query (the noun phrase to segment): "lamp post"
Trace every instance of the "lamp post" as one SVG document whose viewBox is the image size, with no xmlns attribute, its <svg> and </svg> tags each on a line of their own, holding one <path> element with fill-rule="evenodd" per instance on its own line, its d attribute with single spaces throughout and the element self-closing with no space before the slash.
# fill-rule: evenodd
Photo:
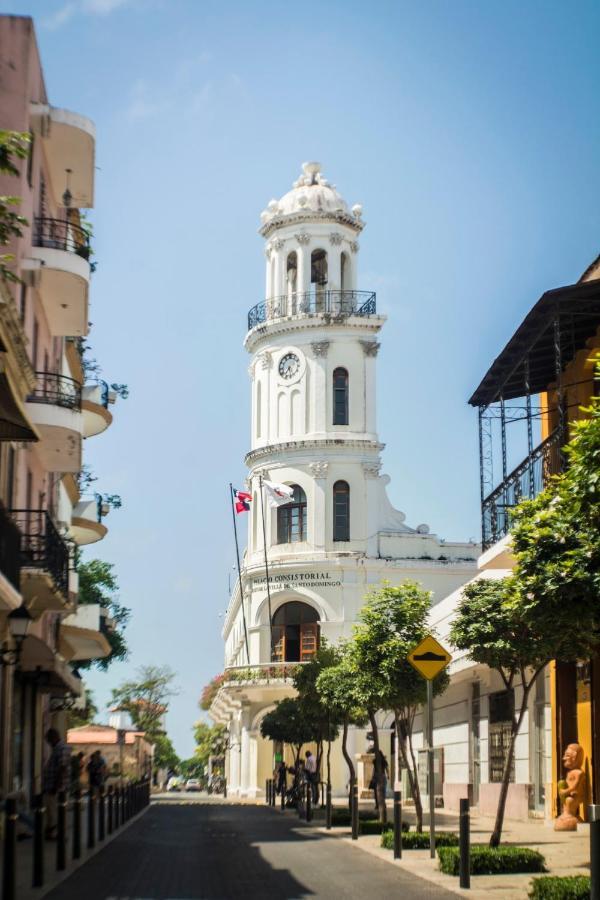
<svg viewBox="0 0 600 900">
<path fill-rule="evenodd" d="M 17 666 L 21 655 L 23 642 L 27 636 L 32 619 L 30 614 L 23 604 L 10 613 L 7 618 L 9 634 L 13 641 L 14 647 L 9 647 L 6 641 L 0 651 L 0 663 L 4 666 L 13 665 Z"/>
</svg>

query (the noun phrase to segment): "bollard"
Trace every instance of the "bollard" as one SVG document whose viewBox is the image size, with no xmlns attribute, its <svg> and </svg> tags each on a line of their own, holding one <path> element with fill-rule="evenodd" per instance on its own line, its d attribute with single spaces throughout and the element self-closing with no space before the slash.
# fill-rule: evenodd
<svg viewBox="0 0 600 900">
<path fill-rule="evenodd" d="M 359 832 L 359 820 L 358 797 L 358 785 L 355 777 L 351 779 L 351 814 L 352 836 L 352 840 L 357 840 Z"/>
<path fill-rule="evenodd" d="M 81 791 L 78 787 L 74 792 L 73 805 L 73 838 L 72 859 L 79 859 L 81 855 Z"/>
<path fill-rule="evenodd" d="M 401 790 L 394 790 L 394 859 L 402 859 L 402 805 Z"/>
<path fill-rule="evenodd" d="M 3 900 L 15 900 L 15 891 L 16 881 L 15 877 L 16 865 L 16 845 L 17 803 L 15 798 L 7 798 L 5 802 L 5 820 L 4 843 L 3 876 Z"/>
<path fill-rule="evenodd" d="M 103 841 L 105 838 L 105 791 L 104 786 L 99 787 L 98 832 L 98 837 L 99 841 Z"/>
<path fill-rule="evenodd" d="M 282 781 L 281 800 L 281 811 L 284 812 L 285 810 L 285 800 L 287 784 L 287 780 L 285 777 L 283 783 Z"/>
<path fill-rule="evenodd" d="M 114 797 L 113 786 L 109 785 L 107 792 L 107 831 L 108 835 L 111 835 L 113 831 L 113 807 Z"/>
<path fill-rule="evenodd" d="M 227 799 L 227 780 L 225 777 L 223 780 L 223 793 L 224 799 Z"/>
<path fill-rule="evenodd" d="M 128 785 L 126 785 L 121 788 L 121 823 L 124 824 L 127 822 L 129 816 L 128 801 Z"/>
<path fill-rule="evenodd" d="M 44 814 L 43 795 L 39 794 L 34 797 L 34 824 L 33 847 L 33 864 L 32 887 L 38 887 L 43 886 L 44 880 Z"/>
<path fill-rule="evenodd" d="M 122 826 L 124 822 L 123 814 L 123 790 L 122 786 L 117 788 L 117 795 L 118 793 L 117 802 L 117 826 Z"/>
<path fill-rule="evenodd" d="M 66 867 L 66 831 L 67 809 L 67 796 L 65 791 L 59 791 L 57 797 L 57 834 L 56 857 L 56 871 L 64 871 Z"/>
<path fill-rule="evenodd" d="M 274 807 L 276 806 L 277 796 L 277 785 L 275 780 L 272 781 L 271 802 L 271 806 Z"/>
<path fill-rule="evenodd" d="M 90 788 L 88 792 L 87 825 L 88 825 L 87 836 L 87 849 L 93 849 L 95 845 L 95 798 L 93 789 Z"/>
<path fill-rule="evenodd" d="M 312 821 L 313 816 L 312 805 L 313 796 L 312 795 L 312 782 L 306 782 L 306 821 L 308 822 Z"/>
<path fill-rule="evenodd" d="M 590 896 L 591 900 L 600 900 L 600 804 L 591 804 L 588 808 L 588 816 L 590 835 L 590 869 L 591 881 Z"/>
<path fill-rule="evenodd" d="M 265 801 L 267 805 L 270 805 L 270 781 L 271 780 L 267 779 L 265 785 Z"/>
<path fill-rule="evenodd" d="M 459 888 L 470 889 L 470 829 L 469 800 L 461 797 L 460 802 L 459 823 L 459 841 L 460 847 L 459 870 Z"/>
<path fill-rule="evenodd" d="M 331 831 L 332 825 L 332 790 L 331 783 L 328 781 L 326 789 L 326 829 Z"/>
</svg>

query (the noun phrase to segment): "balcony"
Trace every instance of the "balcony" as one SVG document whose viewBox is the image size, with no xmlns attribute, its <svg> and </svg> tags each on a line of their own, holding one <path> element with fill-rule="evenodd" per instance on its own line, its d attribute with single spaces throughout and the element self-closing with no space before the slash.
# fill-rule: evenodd
<svg viewBox="0 0 600 900">
<path fill-rule="evenodd" d="M 87 438 L 101 433 L 109 427 L 113 420 L 112 415 L 107 406 L 115 402 L 115 393 L 109 389 L 108 384 L 103 381 L 98 384 L 93 384 L 84 386 L 82 394 L 83 436 Z"/>
<path fill-rule="evenodd" d="M 19 530 L 8 511 L 0 503 L 0 609 L 11 610 L 21 605 L 20 580 L 21 565 L 20 554 L 21 536 Z"/>
<path fill-rule="evenodd" d="M 104 503 L 100 495 L 96 495 L 92 498 L 81 498 L 74 508 L 70 528 L 70 535 L 80 547 L 97 542 L 104 538 L 108 530 L 101 520 L 108 514 L 110 508 L 108 504 Z"/>
<path fill-rule="evenodd" d="M 226 667 L 221 679 L 219 690 L 211 705 L 211 716 L 218 721 L 242 701 L 271 703 L 283 698 L 294 696 L 296 692 L 293 683 L 293 678 L 299 667 L 306 663 L 272 663 L 260 665 Z"/>
<path fill-rule="evenodd" d="M 103 658 L 111 653 L 111 646 L 107 638 L 108 632 L 106 625 L 106 610 L 99 604 L 87 604 L 78 606 L 76 612 L 65 617 L 61 622 L 60 635 L 60 652 L 65 659 L 70 662 Z"/>
<path fill-rule="evenodd" d="M 51 334 L 55 336 L 81 336 L 86 334 L 88 329 L 88 291 L 90 275 L 89 257 L 90 253 L 89 236 L 82 228 L 64 219 L 43 217 L 35 219 L 32 240 L 31 258 L 37 266 L 36 272 L 39 277 L 38 286 Z"/>
<path fill-rule="evenodd" d="M 69 600 L 69 548 L 60 535 L 49 514 L 43 510 L 12 510 L 10 514 L 20 533 L 21 592 L 31 611 L 40 613 L 45 610 L 62 611 Z"/>
<path fill-rule="evenodd" d="M 50 472 L 75 473 L 81 469 L 81 440 L 82 424 L 81 401 L 81 385 L 69 377 L 49 372 L 36 372 L 36 387 L 27 400 L 26 409 L 40 436 L 40 440 L 36 445 L 36 449 L 46 470 Z"/>
<path fill-rule="evenodd" d="M 507 535 L 510 529 L 510 510 L 524 499 L 532 499 L 543 490 L 550 476 L 562 470 L 560 431 L 557 429 L 545 440 L 502 481 L 495 490 L 484 499 L 482 505 L 482 528 L 483 532 L 482 549 L 486 550 Z"/>
<path fill-rule="evenodd" d="M 248 314 L 248 331 L 259 325 L 284 318 L 320 316 L 327 321 L 341 321 L 351 316 L 366 317 L 376 315 L 376 293 L 364 291 L 316 290 L 305 293 L 295 293 L 266 300 L 253 307 Z"/>
<path fill-rule="evenodd" d="M 46 104 L 32 103 L 30 107 L 31 117 L 39 122 L 38 128 L 41 133 L 45 157 L 54 195 L 60 198 L 66 186 L 66 169 L 69 169 L 69 188 L 72 195 L 72 205 L 81 208 L 91 208 L 94 204 L 95 156 L 95 127 L 92 121 L 81 115 L 68 110 L 50 106 Z"/>
</svg>

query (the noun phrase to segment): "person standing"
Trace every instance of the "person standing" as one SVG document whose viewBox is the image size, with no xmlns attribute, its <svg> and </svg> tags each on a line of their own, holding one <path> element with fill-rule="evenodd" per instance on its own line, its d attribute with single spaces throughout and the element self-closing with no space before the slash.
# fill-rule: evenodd
<svg viewBox="0 0 600 900">
<path fill-rule="evenodd" d="M 311 751 L 306 751 L 305 758 L 306 756 L 305 767 L 304 765 L 306 777 L 310 787 L 313 805 L 316 805 L 318 801 L 318 782 L 317 761 Z"/>
<path fill-rule="evenodd" d="M 96 795 L 104 785 L 106 774 L 106 763 L 99 750 L 94 750 L 87 767 L 89 787 Z"/>
<path fill-rule="evenodd" d="M 68 790 L 70 779 L 70 749 L 65 743 L 56 728 L 49 728 L 45 736 L 47 742 L 52 749 L 43 770 L 42 788 L 45 799 L 45 805 L 47 813 L 45 835 L 47 840 L 52 840 L 56 838 L 58 792 Z"/>
</svg>

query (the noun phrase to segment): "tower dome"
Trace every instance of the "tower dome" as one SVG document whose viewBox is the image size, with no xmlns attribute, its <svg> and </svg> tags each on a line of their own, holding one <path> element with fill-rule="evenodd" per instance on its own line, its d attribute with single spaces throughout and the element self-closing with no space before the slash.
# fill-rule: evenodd
<svg viewBox="0 0 600 900">
<path fill-rule="evenodd" d="M 355 204 L 351 209 L 337 190 L 321 173 L 321 164 L 317 162 L 305 162 L 302 167 L 303 173 L 294 183 L 291 190 L 278 200 L 271 200 L 261 215 L 261 234 L 267 237 L 277 228 L 293 223 L 328 220 L 340 222 L 349 226 L 359 233 L 365 225 L 361 222 L 362 208 L 360 204 Z"/>
</svg>

